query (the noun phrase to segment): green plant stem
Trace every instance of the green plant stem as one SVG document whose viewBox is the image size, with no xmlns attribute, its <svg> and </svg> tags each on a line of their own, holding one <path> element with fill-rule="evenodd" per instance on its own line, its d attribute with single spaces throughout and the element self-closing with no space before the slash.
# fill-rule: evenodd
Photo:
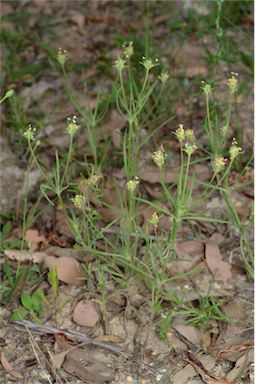
<svg viewBox="0 0 255 384">
<path fill-rule="evenodd" d="M 209 187 L 206 188 L 202 195 L 202 197 L 197 200 L 192 204 L 191 208 L 192 210 L 199 206 L 204 200 L 209 198 L 219 187 L 227 176 L 230 171 L 231 167 L 232 167 L 233 161 L 231 161 L 223 174 L 217 183 L 216 186 L 212 187 L 212 189 L 207 194 L 205 193 L 208 189 Z M 216 176 L 216 174 L 214 174 L 209 184 L 209 186 Z"/>
<path fill-rule="evenodd" d="M 207 92 L 205 95 L 206 100 L 206 104 L 207 120 L 207 127 L 209 132 L 209 136 L 210 140 L 211 148 L 212 149 L 214 154 L 216 155 L 217 154 L 216 152 L 214 140 L 214 137 L 212 129 L 210 113 L 209 100 L 209 95 Z"/>
<path fill-rule="evenodd" d="M 69 168 L 70 161 L 71 161 L 73 146 L 73 137 L 71 134 L 70 139 L 68 152 L 67 159 L 65 167 L 61 180 L 61 186 L 63 185 L 65 178 Z"/>
<path fill-rule="evenodd" d="M 32 156 L 33 160 L 41 173 L 44 178 L 47 182 L 49 182 L 49 178 L 48 177 L 40 165 L 35 155 L 34 150 L 32 147 L 31 142 L 32 141 L 28 140 L 28 144 L 30 152 Z"/>
<path fill-rule="evenodd" d="M 144 92 L 148 81 L 149 71 L 150 70 L 146 69 L 145 76 L 142 88 L 140 94 L 141 95 L 143 95 Z"/>
</svg>

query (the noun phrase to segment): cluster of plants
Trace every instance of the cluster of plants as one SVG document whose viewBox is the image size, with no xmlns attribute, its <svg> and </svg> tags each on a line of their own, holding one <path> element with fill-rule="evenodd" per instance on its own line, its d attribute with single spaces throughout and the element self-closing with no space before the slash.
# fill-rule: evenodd
<svg viewBox="0 0 255 384">
<path fill-rule="evenodd" d="M 102 173 L 104 164 L 98 160 L 99 132 L 99 124 L 107 110 L 101 106 L 100 99 L 94 110 L 81 110 L 79 105 L 76 109 L 81 112 L 80 123 L 85 129 L 93 155 L 92 163 L 83 164 L 87 177 L 75 183 L 70 175 L 70 167 L 73 161 L 74 139 L 81 129 L 76 116 L 68 118 L 66 131 L 69 136 L 69 148 L 66 156 L 62 158 L 55 151 L 55 165 L 49 173 L 36 154 L 41 142 L 36 137 L 36 130 L 30 126 L 24 134 L 31 154 L 31 161 L 36 164 L 44 180 L 40 187 L 42 195 L 52 204 L 57 204 L 61 206 L 76 243 L 77 250 L 85 250 L 99 259 L 116 282 L 127 285 L 131 276 L 138 275 L 151 293 L 151 301 L 153 308 L 158 309 L 163 300 L 170 300 L 178 307 L 183 308 L 179 297 L 171 287 L 171 280 L 185 276 L 169 277 L 168 266 L 170 262 L 176 259 L 175 248 L 178 232 L 184 222 L 204 221 L 208 222 L 228 224 L 230 220 L 208 216 L 206 212 L 198 213 L 197 209 L 215 193 L 220 193 L 226 201 L 231 221 L 239 231 L 242 258 L 248 274 L 252 275 L 252 252 L 246 234 L 246 224 L 241 221 L 232 198 L 232 188 L 228 182 L 229 175 L 242 151 L 234 138 L 229 148 L 229 131 L 232 107 L 238 88 L 237 74 L 232 73 L 227 83 L 229 95 L 227 111 L 224 120 L 215 114 L 210 102 L 213 92 L 213 84 L 202 83 L 202 92 L 205 98 L 206 112 L 204 123 L 204 128 L 208 135 L 208 145 L 207 149 L 199 148 L 201 153 L 197 156 L 198 147 L 195 132 L 180 124 L 173 134 L 179 143 L 180 157 L 180 166 L 176 182 L 169 186 L 165 179 L 165 172 L 168 166 L 166 152 L 162 144 L 152 154 L 152 160 L 159 169 L 162 192 L 161 201 L 164 205 L 150 201 L 144 196 L 138 176 L 139 168 L 139 152 L 154 134 L 156 130 L 151 130 L 145 135 L 141 135 L 141 129 L 145 127 L 150 115 L 157 106 L 169 79 L 168 73 L 164 70 L 156 77 L 152 70 L 160 65 L 158 60 L 142 57 L 143 78 L 137 80 L 132 67 L 133 44 L 130 42 L 123 47 L 123 55 L 113 64 L 118 78 L 115 87 L 115 97 L 117 109 L 127 120 L 127 127 L 122 136 L 122 162 L 126 180 L 125 190 L 119 186 L 119 195 L 121 211 L 121 221 L 115 220 L 103 228 L 98 225 L 100 217 L 90 199 L 92 193 L 103 204 L 101 200 Z M 141 228 L 138 219 L 142 203 L 154 208 L 154 212 L 148 222 L 155 228 L 153 236 Z M 211 180 L 203 183 L 193 175 L 193 164 L 210 161 L 212 172 Z M 22 305 L 33 314 L 39 311 L 33 297 L 22 295 Z M 159 231 L 158 226 L 161 215 L 168 216 L 172 226 L 169 232 Z M 57 59 L 66 78 L 65 67 L 67 52 L 59 51 Z M 216 309 L 212 313 L 212 317 L 216 319 L 220 312 L 218 307 L 209 296 L 206 302 Z M 179 312 L 189 313 L 193 320 L 192 309 L 186 307 Z M 193 193 L 198 184 L 201 192 L 198 197 Z M 71 98 L 75 105 L 76 98 L 72 96 L 75 91 L 72 88 Z M 98 247 L 98 241 L 104 244 L 104 249 Z M 70 93 L 70 83 L 66 84 Z"/>
<path fill-rule="evenodd" d="M 229 176 L 234 168 L 240 167 L 245 157 L 247 168 L 251 160 L 245 156 L 240 145 L 235 138 L 230 138 L 231 116 L 238 92 L 238 74 L 232 73 L 226 83 L 229 92 L 225 114 L 219 112 L 214 94 L 215 81 L 201 83 L 201 92 L 205 101 L 206 110 L 202 129 L 207 133 L 208 141 L 206 148 L 199 147 L 196 132 L 180 124 L 170 134 L 173 140 L 177 140 L 179 147 L 179 164 L 176 181 L 170 185 L 166 183 L 166 171 L 169 165 L 167 151 L 162 144 L 151 150 L 151 159 L 159 169 L 161 192 L 158 202 L 151 202 L 143 191 L 142 184 L 138 176 L 141 164 L 140 155 L 145 145 L 149 146 L 150 141 L 160 129 L 174 117 L 169 116 L 155 128 L 151 128 L 152 118 L 160 106 L 172 77 L 165 69 L 161 70 L 160 60 L 142 56 L 137 63 L 133 41 L 123 44 L 122 54 L 113 65 L 116 77 L 109 100 L 105 97 L 98 97 L 96 106 L 92 109 L 81 107 L 76 94 L 68 77 L 66 66 L 68 53 L 60 49 L 54 63 L 54 68 L 60 68 L 62 80 L 68 96 L 78 114 L 67 119 L 66 133 L 69 137 L 69 147 L 67 153 L 62 157 L 56 149 L 54 166 L 49 169 L 41 163 L 38 153 L 41 143 L 36 136 L 36 129 L 30 125 L 24 134 L 30 154 L 29 167 L 36 165 L 40 172 L 44 181 L 40 186 L 41 196 L 45 197 L 49 204 L 60 206 L 65 215 L 66 221 L 74 238 L 77 251 L 83 250 L 94 256 L 101 266 L 99 290 L 105 303 L 106 274 L 110 274 L 117 285 L 126 289 L 134 276 L 139 278 L 148 290 L 152 309 L 161 316 L 160 324 L 161 336 L 166 337 L 169 320 L 178 316 L 187 316 L 189 323 L 204 329 L 211 320 L 228 321 L 220 309 L 221 302 L 216 303 L 210 296 L 210 291 L 207 297 L 199 296 L 197 307 L 185 303 L 181 294 L 172 288 L 171 281 L 184 277 L 194 271 L 170 277 L 168 267 L 171 262 L 177 259 L 175 249 L 178 233 L 184 223 L 207 222 L 218 224 L 232 224 L 239 232 L 241 257 L 248 276 L 253 277 L 253 254 L 248 235 L 248 223 L 243 221 L 238 214 L 233 197 L 234 186 L 229 183 Z M 104 202 L 102 194 L 107 151 L 102 151 L 100 125 L 113 103 L 126 121 L 126 126 L 121 137 L 121 156 L 120 163 L 126 179 L 125 185 L 116 185 L 119 197 L 120 217 L 103 227 L 95 205 L 91 201 L 91 195 L 101 206 L 110 207 Z M 12 319 L 19 319 L 30 316 L 34 321 L 38 321 L 45 306 L 54 306 L 56 312 L 61 306 L 57 305 L 58 278 L 55 270 L 50 270 L 48 277 L 52 292 L 51 303 L 45 296 L 44 292 L 39 288 L 30 295 L 26 293 L 21 294 L 22 308 L 13 313 Z M 84 171 L 83 176 L 78 180 L 73 178 L 72 170 L 78 164 L 74 158 L 75 140 L 78 134 L 86 134 L 92 155 L 91 160 L 81 164 Z M 197 210 L 215 194 L 221 195 L 225 201 L 227 209 L 226 218 L 209 216 L 206 212 Z M 212 178 L 206 182 L 202 182 L 194 175 L 193 166 L 201 163 L 210 164 Z M 154 210 L 147 224 L 153 227 L 153 234 L 139 225 L 139 217 L 144 204 Z M 8 268 L 3 271 L 12 291 L 20 278 L 20 268 L 15 276 Z M 159 222 L 162 216 L 168 217 L 171 224 L 170 231 L 159 230 Z M 23 236 L 28 225 L 29 214 L 26 203 L 24 207 L 23 220 Z M 165 313 L 162 307 L 162 301 L 169 301 L 174 308 Z M 221 41 L 220 36 L 220 25 L 218 25 L 218 52 L 220 56 Z M 13 92 L 9 90 L 1 101 L 13 96 Z M 92 275 L 87 265 L 88 277 Z M 195 191 L 199 188 L 199 197 Z M 221 6 L 218 10 L 220 18 Z M 7 230 L 3 227 L 3 235 Z"/>
</svg>

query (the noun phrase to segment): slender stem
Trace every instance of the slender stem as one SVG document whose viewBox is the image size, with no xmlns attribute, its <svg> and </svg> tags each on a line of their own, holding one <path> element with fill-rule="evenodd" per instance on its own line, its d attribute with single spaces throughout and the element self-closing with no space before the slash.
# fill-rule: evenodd
<svg viewBox="0 0 255 384">
<path fill-rule="evenodd" d="M 204 201 L 204 200 L 209 198 L 222 183 L 228 174 L 232 166 L 233 162 L 234 161 L 231 161 L 228 166 L 224 173 L 217 183 L 211 190 L 208 194 L 203 193 L 202 197 L 194 202 L 192 205 L 191 209 L 194 209 Z M 214 174 L 212 179 L 211 180 L 212 182 L 216 175 L 217 174 Z M 209 187 L 207 187 L 205 191 L 208 190 Z M 209 184 L 210 185 L 211 181 Z"/>
<path fill-rule="evenodd" d="M 149 71 L 147 68 L 146 71 L 143 85 L 141 90 L 140 95 L 142 95 L 146 87 L 148 81 Z"/>
<path fill-rule="evenodd" d="M 205 95 L 206 99 L 206 103 L 207 119 L 207 124 L 209 132 L 210 142 L 213 152 L 215 152 L 215 146 L 213 134 L 212 130 L 210 114 L 209 103 L 209 96 L 207 92 Z"/>
<path fill-rule="evenodd" d="M 61 186 L 63 185 L 66 175 L 68 171 L 69 166 L 71 159 L 72 152 L 73 146 L 73 137 L 71 134 L 70 139 L 69 148 L 68 152 L 67 159 L 65 167 L 61 180 Z"/>
<path fill-rule="evenodd" d="M 186 192 L 187 181 L 189 172 L 190 162 L 191 156 L 192 155 L 188 154 L 188 160 L 187 160 L 185 176 L 184 181 L 182 192 L 182 196 L 181 200 L 182 206 L 183 206 L 185 198 Z"/>
<path fill-rule="evenodd" d="M 49 182 L 49 178 L 48 177 L 40 165 L 35 155 L 34 150 L 32 147 L 31 142 L 32 141 L 28 140 L 28 144 L 30 152 L 35 163 L 42 175 L 45 179 L 48 183 Z"/>
</svg>

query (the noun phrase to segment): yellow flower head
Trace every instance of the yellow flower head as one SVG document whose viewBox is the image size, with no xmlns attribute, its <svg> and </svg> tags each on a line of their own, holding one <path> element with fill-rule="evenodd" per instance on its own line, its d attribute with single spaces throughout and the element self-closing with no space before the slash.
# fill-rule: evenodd
<svg viewBox="0 0 255 384">
<path fill-rule="evenodd" d="M 67 60 L 68 59 L 67 55 L 67 51 L 65 50 L 61 50 L 63 49 L 59 48 L 57 56 L 57 60 L 59 63 L 60 64 L 63 66 Z"/>
<path fill-rule="evenodd" d="M 134 192 L 136 188 L 139 183 L 139 179 L 137 176 L 133 179 L 129 180 L 126 184 L 126 186 L 129 192 L 133 193 Z"/>
<path fill-rule="evenodd" d="M 225 167 L 226 163 L 226 159 L 225 159 L 221 156 L 216 156 L 212 163 L 212 165 L 214 173 L 218 173 L 222 171 Z"/>
<path fill-rule="evenodd" d="M 165 163 L 166 157 L 166 156 L 163 145 L 161 145 L 159 149 L 153 153 L 152 158 L 156 165 L 160 168 L 162 168 Z"/>
<path fill-rule="evenodd" d="M 230 158 L 232 160 L 233 160 L 242 152 L 242 148 L 237 146 L 239 145 L 238 144 L 235 138 L 233 138 L 232 144 L 229 150 Z"/>
<path fill-rule="evenodd" d="M 183 126 L 183 124 L 179 124 L 179 128 L 177 129 L 176 129 L 175 133 L 177 138 L 180 143 L 182 143 L 185 139 L 185 132 Z"/>
<path fill-rule="evenodd" d="M 149 220 L 149 224 L 150 223 L 156 228 L 158 227 L 159 219 L 159 217 L 156 212 L 154 212 Z"/>
<path fill-rule="evenodd" d="M 231 73 L 231 78 L 228 79 L 227 84 L 231 94 L 235 94 L 237 92 L 238 88 L 238 83 L 237 76 L 238 78 L 238 73 L 232 72 Z"/>
<path fill-rule="evenodd" d="M 67 118 L 67 124 L 68 122 L 67 129 L 67 133 L 71 136 L 73 137 L 76 133 L 80 126 L 77 123 L 77 118 L 78 117 L 74 116 L 71 118 Z"/>
</svg>

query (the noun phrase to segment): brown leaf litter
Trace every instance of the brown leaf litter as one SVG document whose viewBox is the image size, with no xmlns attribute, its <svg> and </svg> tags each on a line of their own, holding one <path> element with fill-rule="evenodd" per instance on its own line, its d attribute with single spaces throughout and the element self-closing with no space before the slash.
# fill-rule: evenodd
<svg viewBox="0 0 255 384">
<path fill-rule="evenodd" d="M 221 254 L 218 242 L 217 234 L 211 236 L 209 240 L 206 242 L 206 246 L 205 257 L 207 265 L 214 277 L 214 280 L 222 283 L 225 288 L 230 288 L 233 284 L 233 278 L 231 270 L 231 265 L 223 259 L 223 257 Z"/>
<path fill-rule="evenodd" d="M 79 325 L 81 326 L 90 327 L 94 327 L 100 319 L 98 305 L 94 302 L 87 302 L 83 300 L 80 300 L 76 306 L 75 306 L 73 314 L 73 321 Z"/>
</svg>

